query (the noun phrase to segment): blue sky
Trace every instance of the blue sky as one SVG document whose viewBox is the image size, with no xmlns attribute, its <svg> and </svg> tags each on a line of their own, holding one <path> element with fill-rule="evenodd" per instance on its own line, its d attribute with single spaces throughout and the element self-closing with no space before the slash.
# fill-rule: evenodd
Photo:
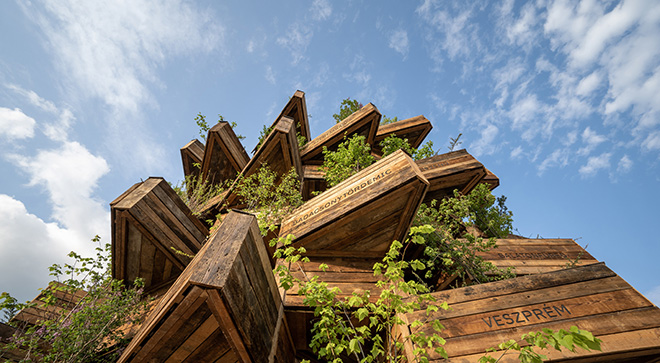
<svg viewBox="0 0 660 363">
<path fill-rule="evenodd" d="M 428 138 L 441 150 L 446 150 L 450 138 L 462 133 L 462 146 L 501 178 L 496 194 L 505 194 L 519 235 L 573 238 L 656 303 L 660 303 L 660 243 L 658 235 L 660 187 L 660 4 L 656 1 L 603 1 L 465 2 L 433 1 L 380 2 L 344 1 L 226 2 L 140 1 L 87 2 L 35 1 L 0 2 L 0 288 L 24 300 L 31 299 L 48 280 L 47 265 L 62 261 L 69 250 L 92 253 L 91 238 L 97 234 L 110 242 L 109 202 L 140 179 L 159 175 L 174 183 L 183 178 L 179 149 L 198 134 L 193 118 L 200 111 L 213 121 L 219 114 L 238 123 L 237 133 L 247 136 L 243 146 L 252 151 L 262 125 L 270 124 L 296 89 L 305 90 L 313 137 L 330 127 L 341 100 L 348 97 L 375 104 L 384 115 L 405 118 L 423 114 L 435 125 Z"/>
</svg>

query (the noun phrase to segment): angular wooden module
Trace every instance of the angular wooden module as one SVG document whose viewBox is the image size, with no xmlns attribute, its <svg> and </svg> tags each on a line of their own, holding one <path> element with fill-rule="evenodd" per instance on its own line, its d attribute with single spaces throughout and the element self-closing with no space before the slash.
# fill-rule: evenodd
<svg viewBox="0 0 660 363">
<path fill-rule="evenodd" d="M 399 150 L 349 178 L 318 196 L 310 200 L 294 211 L 290 217 L 283 222 L 280 232 L 281 237 L 292 233 L 296 238 L 296 245 L 305 246 L 308 255 L 324 256 L 383 256 L 392 241 L 405 239 L 407 231 L 428 186 L 428 182 L 412 159 L 404 152 Z"/>
<path fill-rule="evenodd" d="M 434 199 L 439 200 L 448 196 L 453 196 L 453 190 L 456 189 L 463 194 L 469 193 L 482 179 L 486 174 L 486 168 L 466 151 L 464 149 L 439 155 L 417 161 L 418 166 L 430 183 L 429 189 L 424 200 L 427 203 Z"/>
<path fill-rule="evenodd" d="M 573 262 L 576 266 L 596 263 L 599 262 L 583 248 L 571 239 L 497 239 L 497 248 L 484 252 L 478 252 L 477 255 L 492 263 L 499 268 L 503 268 L 514 267 L 516 275 L 525 275 L 549 272 L 563 269 Z"/>
<path fill-rule="evenodd" d="M 296 130 L 296 134 L 299 134 L 304 137 L 307 141 L 311 140 L 311 136 L 304 92 L 297 90 L 289 100 L 287 104 L 275 120 L 271 127 L 275 126 L 281 117 L 286 116 L 293 119 Z"/>
<path fill-rule="evenodd" d="M 247 165 L 249 158 L 243 147 L 228 122 L 221 121 L 209 130 L 205 147 L 201 173 L 202 179 L 215 185 L 220 184 L 226 181 L 230 182 L 234 180 L 240 171 Z"/>
<path fill-rule="evenodd" d="M 327 188 L 327 183 L 325 179 L 325 173 L 319 170 L 320 165 L 313 165 L 303 165 L 303 171 L 302 194 L 303 200 L 307 201 L 313 197 L 313 192 L 324 192 Z"/>
<path fill-rule="evenodd" d="M 51 281 L 48 286 L 39 293 L 31 302 L 32 306 L 24 308 L 11 318 L 10 322 L 20 324 L 21 322 L 31 325 L 37 324 L 40 321 L 56 319 L 73 309 L 78 302 L 87 294 L 81 290 L 69 291 L 64 284 L 55 281 Z M 48 306 L 45 306 L 44 300 L 48 294 L 53 296 L 56 300 Z"/>
<path fill-rule="evenodd" d="M 354 134 L 364 135 L 367 143 L 373 145 L 376 134 L 381 117 L 381 114 L 373 104 L 369 103 L 349 116 L 306 144 L 301 151 L 301 157 L 304 164 L 322 164 L 324 159 L 322 151 L 324 146 L 331 150 L 335 150 L 344 139 L 345 135 L 349 137 Z"/>
<path fill-rule="evenodd" d="M 602 341 L 602 352 L 577 349 L 575 353 L 565 350 L 561 352 L 545 350 L 541 353 L 548 355 L 549 361 L 570 361 L 647 362 L 660 357 L 660 310 L 602 263 L 598 263 L 559 271 L 527 276 L 491 283 L 433 293 L 438 302 L 447 301 L 452 310 L 433 313 L 428 319 L 438 319 L 445 328 L 440 334 L 447 340 L 445 347 L 451 362 L 477 362 L 487 349 L 510 339 L 518 341 L 523 333 L 549 328 L 554 330 L 567 329 L 574 325 L 591 332 Z M 427 320 L 425 309 L 405 315 L 408 323 L 418 319 Z M 413 331 L 432 332 L 430 323 L 418 328 L 403 328 L 403 337 Z M 504 356 L 500 362 L 518 362 L 516 353 Z M 443 361 L 437 356 L 431 356 L 431 361 Z M 490 354 L 497 359 L 502 354 Z"/>
<path fill-rule="evenodd" d="M 409 144 L 414 148 L 416 148 L 420 146 L 432 128 L 431 122 L 422 115 L 383 125 L 379 125 L 376 136 L 372 145 L 372 150 L 376 151 L 379 155 L 381 152 L 380 142 L 390 135 L 396 135 L 397 137 L 407 139 Z"/>
<path fill-rule="evenodd" d="M 204 246 L 160 301 L 122 355 L 118 362 L 270 362 L 292 362 L 294 354 L 280 298 L 256 220 L 254 216 L 238 212 L 229 212 L 218 230 Z"/>
<path fill-rule="evenodd" d="M 490 190 L 493 190 L 499 186 L 500 184 L 499 178 L 492 172 L 488 169 L 486 169 L 486 174 L 480 182 L 485 183 L 489 185 Z"/>
<path fill-rule="evenodd" d="M 185 177 L 192 176 L 198 179 L 201 169 L 201 165 L 204 158 L 204 149 L 205 147 L 203 143 L 196 139 L 192 140 L 180 149 L 184 174 Z"/>
<path fill-rule="evenodd" d="M 309 262 L 292 264 L 289 268 L 293 276 L 303 281 L 310 279 L 314 276 L 318 276 L 320 281 L 327 282 L 329 288 L 339 288 L 342 292 L 336 295 L 340 299 L 351 297 L 353 292 L 361 293 L 368 289 L 371 293 L 370 299 L 373 303 L 378 299 L 382 290 L 375 285 L 379 278 L 373 275 L 373 265 L 378 262 L 382 262 L 382 258 L 354 257 L 325 257 L 311 256 Z M 312 326 L 315 319 L 312 309 L 303 303 L 304 296 L 299 295 L 299 287 L 295 285 L 284 294 L 284 304 L 287 321 L 296 350 L 300 358 L 314 356 L 309 346 Z M 324 271 L 319 267 L 322 262 L 328 267 Z M 283 264 L 282 259 L 277 262 Z M 307 353 L 307 356 L 303 356 L 303 352 Z"/>
<path fill-rule="evenodd" d="M 175 251 L 180 251 L 190 255 L 197 253 L 208 235 L 208 229 L 196 218 L 163 178 L 150 177 L 146 181 L 136 184 L 111 203 L 112 243 L 112 277 L 128 282 L 140 277 L 144 279 L 146 292 L 150 292 L 172 283 L 190 261 L 190 258 Z"/>
<path fill-rule="evenodd" d="M 259 149 L 242 171 L 243 177 L 248 177 L 257 172 L 264 163 L 279 177 L 289 172 L 292 168 L 295 169 L 299 179 L 302 179 L 302 165 L 300 160 L 298 144 L 295 132 L 296 131 L 293 119 L 287 116 L 283 116 L 279 120 L 275 127 L 265 139 Z M 236 181 L 230 188 L 227 193 L 223 198 L 215 198 L 209 201 L 203 209 L 201 213 L 203 219 L 213 217 L 224 208 L 230 208 L 240 206 L 240 201 L 237 195 L 233 192 L 237 185 Z M 274 183 L 279 184 L 279 179 Z"/>
</svg>

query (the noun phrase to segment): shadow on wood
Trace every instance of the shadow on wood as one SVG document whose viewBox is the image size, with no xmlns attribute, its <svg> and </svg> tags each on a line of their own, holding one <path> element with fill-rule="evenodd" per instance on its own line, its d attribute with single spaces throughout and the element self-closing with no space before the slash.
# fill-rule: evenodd
<svg viewBox="0 0 660 363">
<path fill-rule="evenodd" d="M 193 255 L 199 251 L 208 233 L 207 228 L 197 219 L 164 179 L 151 177 L 145 181 L 136 184 L 111 203 L 112 243 L 112 278 L 123 280 L 128 283 L 139 277 L 143 279 L 145 284 L 145 291 L 150 292 L 172 283 L 191 260 L 185 255 Z"/>
<path fill-rule="evenodd" d="M 221 121 L 209 130 L 202 165 L 201 175 L 203 180 L 214 185 L 220 184 L 233 181 L 248 162 L 249 158 L 243 147 L 228 122 Z"/>
<path fill-rule="evenodd" d="M 204 144 L 198 140 L 194 139 L 180 149 L 184 174 L 185 177 L 190 177 L 199 178 L 202 162 L 204 158 Z"/>
<path fill-rule="evenodd" d="M 429 120 L 422 115 L 398 121 L 389 124 L 379 125 L 372 148 L 378 155 L 382 154 L 380 142 L 390 135 L 394 135 L 399 138 L 406 139 L 412 148 L 418 148 L 431 130 L 432 126 Z"/>
<path fill-rule="evenodd" d="M 405 152 L 399 150 L 310 200 L 294 211 L 291 216 L 283 222 L 279 236 L 294 235 L 296 245 L 305 247 L 309 256 L 326 256 L 339 257 L 344 256 L 383 257 L 393 240 L 403 240 L 429 184 L 415 163 Z"/>
<path fill-rule="evenodd" d="M 424 199 L 424 203 L 428 203 L 434 199 L 440 200 L 444 198 L 453 196 L 453 190 L 457 189 L 461 194 L 468 194 L 482 179 L 486 174 L 486 168 L 478 161 L 463 149 L 416 161 L 419 167 L 430 184 L 429 189 Z"/>
</svg>

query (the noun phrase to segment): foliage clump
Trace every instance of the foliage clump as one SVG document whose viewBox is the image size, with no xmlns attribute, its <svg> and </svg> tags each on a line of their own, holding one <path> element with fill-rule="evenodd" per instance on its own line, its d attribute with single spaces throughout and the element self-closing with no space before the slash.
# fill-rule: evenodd
<svg viewBox="0 0 660 363">
<path fill-rule="evenodd" d="M 18 330 L 7 342 L 0 342 L 0 359 L 7 353 L 13 350 L 22 350 L 25 355 L 21 362 L 114 362 L 119 357 L 122 349 L 128 342 L 125 330 L 119 327 L 139 323 L 147 309 L 148 300 L 142 298 L 142 281 L 138 278 L 128 286 L 121 281 L 111 278 L 110 244 L 105 244 L 105 248 L 97 247 L 97 258 L 83 257 L 72 251 L 69 255 L 75 261 L 71 264 L 60 265 L 54 264 L 49 268 L 50 272 L 58 281 L 42 291 L 41 302 L 21 304 L 21 308 L 37 308 L 44 313 L 35 324 L 17 321 L 9 322 Z M 0 302 L 0 308 L 15 306 L 15 300 L 3 292 L 4 301 Z M 100 239 L 97 235 L 92 241 L 99 243 Z"/>
<path fill-rule="evenodd" d="M 414 148 L 411 146 L 406 138 L 400 138 L 393 134 L 380 141 L 380 144 L 384 157 L 400 149 L 406 151 L 415 160 L 420 160 L 434 156 L 436 153 L 433 149 L 433 142 L 429 141 L 418 148 Z"/>
<path fill-rule="evenodd" d="M 374 163 L 376 159 L 370 154 L 371 149 L 370 145 L 366 143 L 366 137 L 356 134 L 350 137 L 345 137 L 343 142 L 337 148 L 337 150 L 333 151 L 323 147 L 324 162 L 320 169 L 325 173 L 325 177 L 328 187 L 336 185 L 347 178 Z"/>
<path fill-rule="evenodd" d="M 364 106 L 356 100 L 352 100 L 349 98 L 347 98 L 341 101 L 340 110 L 338 114 L 333 114 L 332 116 L 336 123 L 340 122 Z"/>
</svg>

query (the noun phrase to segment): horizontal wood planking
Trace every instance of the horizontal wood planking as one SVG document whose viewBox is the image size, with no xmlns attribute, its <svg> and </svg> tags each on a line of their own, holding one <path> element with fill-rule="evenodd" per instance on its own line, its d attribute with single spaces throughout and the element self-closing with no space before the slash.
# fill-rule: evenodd
<svg viewBox="0 0 660 363">
<path fill-rule="evenodd" d="M 188 254 L 195 254 L 201 247 L 209 231 L 192 213 L 164 179 L 152 177 L 141 183 L 135 185 L 111 204 L 113 247 L 113 277 L 129 282 L 140 276 L 145 280 L 145 290 L 150 292 L 162 288 L 163 284 L 171 283 L 190 261 L 190 258 L 176 253 L 173 248 Z"/>
<path fill-rule="evenodd" d="M 375 150 L 379 153 L 381 149 L 380 142 L 390 135 L 394 135 L 399 138 L 407 139 L 411 147 L 418 148 L 422 143 L 433 127 L 428 119 L 427 119 L 422 115 L 414 117 L 379 126 L 372 147 Z"/>
<path fill-rule="evenodd" d="M 583 248 L 574 241 L 570 239 L 497 239 L 497 247 L 486 252 L 478 252 L 477 255 L 492 263 L 499 268 L 506 268 L 511 267 L 515 268 L 514 272 L 518 275 L 547 272 L 558 270 L 565 268 L 570 264 L 583 265 L 599 262 Z"/>
<path fill-rule="evenodd" d="M 426 180 L 410 157 L 404 151 L 398 151 L 354 175 L 318 196 L 310 200 L 294 211 L 290 217 L 283 222 L 280 232 L 281 237 L 292 233 L 296 238 L 296 244 L 306 246 L 309 255 L 313 255 L 315 251 L 333 250 L 376 251 L 385 251 L 393 239 L 403 239 L 428 185 Z M 370 226 L 390 232 L 376 236 L 370 236 L 365 231 L 369 230 Z M 388 225 L 377 224 L 388 219 Z M 360 242 L 349 247 L 351 242 Z"/>
<path fill-rule="evenodd" d="M 411 322 L 417 319 L 424 321 L 437 320 L 446 327 L 440 334 L 447 339 L 445 346 L 452 362 L 476 362 L 486 349 L 509 339 L 520 339 L 520 335 L 529 331 L 538 331 L 544 328 L 567 329 L 574 324 L 597 335 L 627 334 L 632 331 L 660 327 L 660 310 L 619 277 L 601 263 L 597 263 L 561 271 L 521 277 L 503 281 L 435 293 L 432 294 L 439 301 L 447 301 L 453 310 L 437 312 L 427 317 L 425 310 L 406 314 L 406 321 Z M 627 344 L 610 345 L 611 350 L 599 354 L 618 354 L 635 350 Z M 433 333 L 429 325 L 402 330 L 404 335 L 414 332 Z M 640 355 L 647 348 L 637 346 Z M 660 340 L 655 347 L 660 348 Z M 432 354 L 432 359 L 440 359 Z"/>
<path fill-rule="evenodd" d="M 453 190 L 457 189 L 461 194 L 466 194 L 470 192 L 486 174 L 486 170 L 483 165 L 463 149 L 444 154 L 439 155 L 416 161 L 419 167 L 430 184 L 429 189 L 424 200 L 427 203 L 434 199 L 439 200 L 448 196 L 453 196 Z"/>
<path fill-rule="evenodd" d="M 254 216 L 237 212 L 230 212 L 224 219 L 218 230 L 202 248 L 159 302 L 122 355 L 120 362 L 157 361 L 228 361 L 267 362 L 273 345 L 274 356 L 280 357 L 280 361 L 290 360 L 295 353 L 286 326 L 283 315 L 276 310 L 282 305 L 265 248 Z"/>
<path fill-rule="evenodd" d="M 323 160 L 323 146 L 330 150 L 336 150 L 339 144 L 343 141 L 345 136 L 349 137 L 355 134 L 364 135 L 368 144 L 373 145 L 379 123 L 381 118 L 381 114 L 373 104 L 369 103 L 309 142 L 301 149 L 301 157 L 304 164 L 322 164 Z"/>
<path fill-rule="evenodd" d="M 238 138 L 231 127 L 228 122 L 221 121 L 209 130 L 207 138 L 201 172 L 202 180 L 206 181 L 215 185 L 233 181 L 249 161 L 249 158 Z"/>
<path fill-rule="evenodd" d="M 320 165 L 309 164 L 307 165 L 303 165 L 303 173 L 302 192 L 303 200 L 306 201 L 311 199 L 315 196 L 314 193 L 321 192 L 327 190 L 327 184 L 325 180 L 325 173 L 320 170 Z"/>
<path fill-rule="evenodd" d="M 198 178 L 201 170 L 201 165 L 204 158 L 204 151 L 205 147 L 203 143 L 196 139 L 193 139 L 183 147 L 180 150 L 182 161 L 183 168 L 185 177 L 191 177 Z"/>
</svg>

